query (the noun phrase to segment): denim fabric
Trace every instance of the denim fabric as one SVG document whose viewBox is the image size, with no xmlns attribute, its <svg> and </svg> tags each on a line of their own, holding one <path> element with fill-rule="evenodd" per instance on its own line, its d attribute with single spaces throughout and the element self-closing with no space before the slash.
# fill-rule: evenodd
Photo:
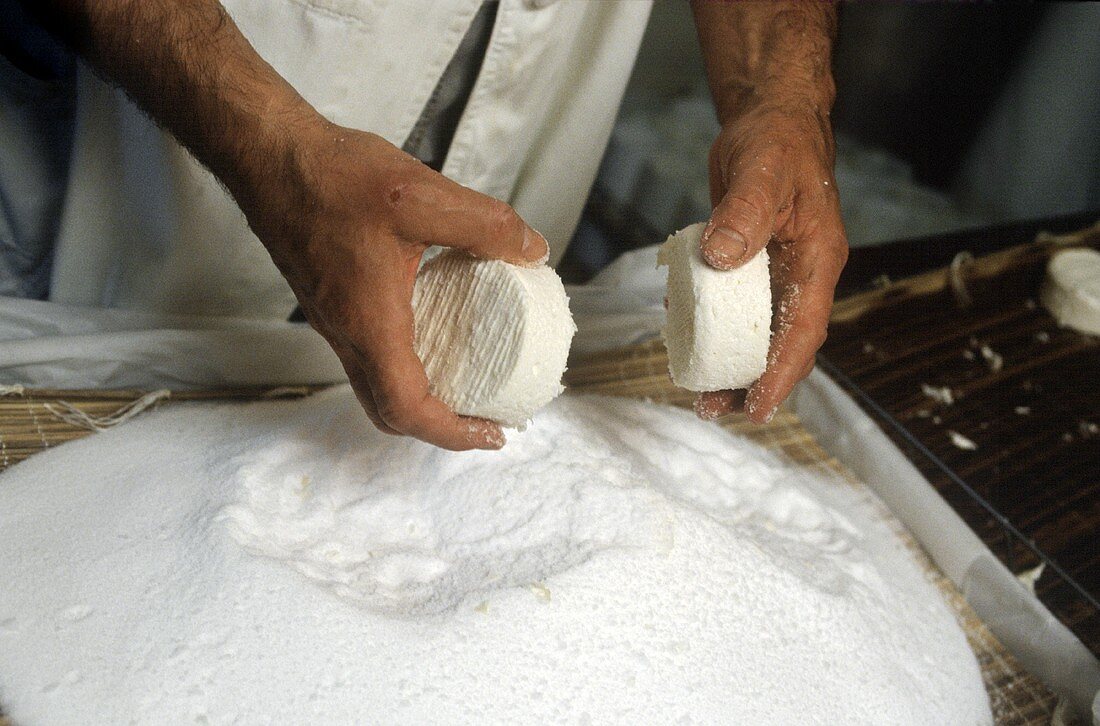
<svg viewBox="0 0 1100 726">
<path fill-rule="evenodd" d="M 75 114 L 75 83 L 72 74 L 48 80 L 32 77 L 0 55 L 0 295 L 44 300 L 49 293 L 50 268 L 67 184 Z"/>
</svg>

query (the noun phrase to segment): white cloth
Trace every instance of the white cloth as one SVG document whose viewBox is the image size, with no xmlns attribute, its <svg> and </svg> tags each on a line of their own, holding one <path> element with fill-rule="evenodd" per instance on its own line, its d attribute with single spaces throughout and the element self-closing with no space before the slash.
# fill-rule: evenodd
<svg viewBox="0 0 1100 726">
<path fill-rule="evenodd" d="M 170 135 L 154 126 L 122 93 L 82 67 L 78 85 L 78 117 L 72 169 L 51 281 L 51 300 L 72 305 L 131 308 L 163 313 L 285 319 L 296 305 L 292 293 L 227 193 Z M 554 262 L 563 254 L 594 177 L 648 18 L 651 0 L 613 2 L 502 0 L 482 69 L 456 132 L 442 173 L 465 185 L 509 202 L 550 240 Z M 481 0 L 401 0 L 225 0 L 226 8 L 258 52 L 325 116 L 342 125 L 373 132 L 401 146 L 475 14 Z"/>
<path fill-rule="evenodd" d="M 171 315 L 138 311 L 68 306 L 46 301 L 0 298 L 0 385 L 20 385 L 33 388 L 173 390 L 327 384 L 347 381 L 342 367 L 326 341 L 307 324 L 268 319 Z"/>
</svg>

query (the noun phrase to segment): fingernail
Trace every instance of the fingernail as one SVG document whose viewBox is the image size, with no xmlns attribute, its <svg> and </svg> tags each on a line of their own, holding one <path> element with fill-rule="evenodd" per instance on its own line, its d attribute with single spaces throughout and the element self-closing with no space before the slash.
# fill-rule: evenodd
<svg viewBox="0 0 1100 726">
<path fill-rule="evenodd" d="M 530 262 L 532 266 L 537 266 L 547 264 L 549 257 L 549 246 L 547 241 L 541 234 L 530 228 L 526 227 L 524 231 L 524 239 L 521 251 L 521 255 Z"/>
<path fill-rule="evenodd" d="M 724 270 L 732 269 L 742 262 L 747 253 L 747 243 L 741 234 L 727 228 L 721 227 L 715 229 L 709 239 L 709 243 L 703 248 L 703 255 L 708 264 L 717 269 Z"/>
</svg>

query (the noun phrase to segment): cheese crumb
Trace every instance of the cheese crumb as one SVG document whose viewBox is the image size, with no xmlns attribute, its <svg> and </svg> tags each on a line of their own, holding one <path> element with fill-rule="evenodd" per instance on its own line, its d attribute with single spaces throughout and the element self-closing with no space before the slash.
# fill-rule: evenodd
<svg viewBox="0 0 1100 726">
<path fill-rule="evenodd" d="M 977 444 L 965 436 L 953 430 L 949 430 L 948 434 L 953 445 L 960 449 L 971 451 L 975 450 L 978 448 Z"/>
<path fill-rule="evenodd" d="M 536 598 L 543 602 L 551 602 L 551 592 L 549 588 L 543 584 L 538 582 L 529 583 L 529 589 Z"/>
<path fill-rule="evenodd" d="M 922 393 L 926 396 L 936 401 L 945 405 L 952 405 L 955 399 L 950 388 L 946 386 L 938 387 L 932 386 L 928 384 L 922 383 L 921 386 Z"/>
<path fill-rule="evenodd" d="M 1037 582 L 1042 575 L 1045 568 L 1046 563 L 1042 562 L 1037 566 L 1017 574 L 1017 579 L 1033 594 L 1035 594 L 1035 586 Z"/>
<path fill-rule="evenodd" d="M 1003 358 L 1004 357 L 994 351 L 987 345 L 983 345 L 980 352 L 992 372 L 996 373 L 1002 370 L 1004 362 Z"/>
</svg>

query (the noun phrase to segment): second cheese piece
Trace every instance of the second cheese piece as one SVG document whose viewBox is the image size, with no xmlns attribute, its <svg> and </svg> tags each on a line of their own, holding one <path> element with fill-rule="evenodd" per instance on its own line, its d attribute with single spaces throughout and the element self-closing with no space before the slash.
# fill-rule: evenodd
<svg viewBox="0 0 1100 726">
<path fill-rule="evenodd" d="M 561 381 L 575 328 L 561 278 L 549 267 L 524 268 L 499 261 L 479 260 L 459 251 L 446 251 L 425 264 L 418 274 L 413 295 L 416 352 L 424 365 L 433 393 L 458 414 L 488 418 L 508 427 L 523 427 L 534 412 L 563 391 Z"/>
<path fill-rule="evenodd" d="M 667 321 L 663 333 L 669 357 L 669 369 L 674 383 L 681 388 L 698 392 L 745 388 L 754 382 L 765 370 L 770 339 L 771 313 L 771 293 L 767 251 L 763 250 L 746 264 L 734 270 L 720 271 L 709 266 L 701 256 L 700 243 L 705 224 L 698 222 L 671 236 L 660 248 L 658 262 L 668 267 L 667 296 L 668 300 Z"/>
<path fill-rule="evenodd" d="M 1059 252 L 1052 257 L 1048 264 L 1046 275 L 1041 291 L 1041 300 L 1061 326 L 1100 336 L 1100 252 L 1090 248 L 1075 248 Z"/>
</svg>

